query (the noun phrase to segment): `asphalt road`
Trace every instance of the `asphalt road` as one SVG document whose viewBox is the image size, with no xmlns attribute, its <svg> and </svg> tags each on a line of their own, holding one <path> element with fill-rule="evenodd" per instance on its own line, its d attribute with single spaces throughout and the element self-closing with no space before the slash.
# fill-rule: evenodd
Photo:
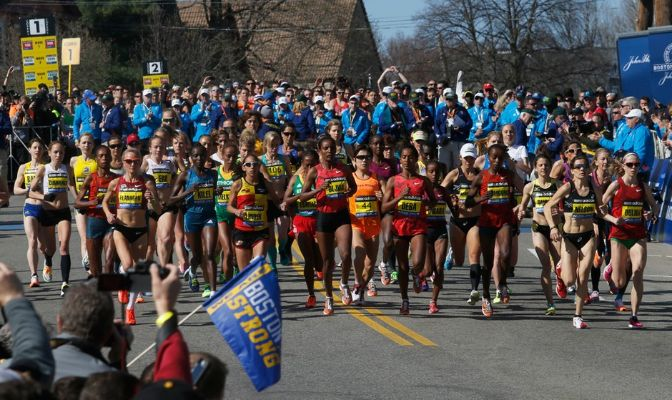
<svg viewBox="0 0 672 400">
<path fill-rule="evenodd" d="M 572 326 L 573 304 L 569 301 L 558 301 L 558 316 L 544 317 L 545 302 L 539 284 L 540 267 L 528 248 L 532 247 L 529 230 L 524 230 L 521 237 L 520 253 L 516 276 L 510 283 L 513 294 L 509 306 L 496 305 L 493 320 L 484 320 L 478 306 L 469 306 L 465 301 L 469 288 L 467 268 L 456 268 L 447 273 L 447 281 L 439 302 L 440 313 L 429 316 L 426 310 L 430 293 L 411 294 L 411 316 L 399 317 L 398 310 L 400 302 L 397 286 L 379 287 L 379 296 L 369 300 L 365 307 L 347 307 L 337 304 L 334 317 L 323 317 L 321 311 L 323 296 L 318 295 L 318 308 L 306 311 L 303 306 L 306 294 L 300 264 L 280 268 L 283 314 L 282 381 L 260 394 L 256 392 L 239 363 L 200 306 L 201 298 L 184 287 L 178 307 L 182 330 L 192 351 L 209 351 L 225 361 L 229 369 L 226 399 L 408 399 L 412 398 L 473 399 L 600 399 L 631 398 L 654 399 L 666 398 L 672 390 L 669 368 L 672 351 L 669 343 L 672 326 L 672 295 L 670 291 L 672 246 L 654 243 L 649 245 L 649 257 L 645 277 L 645 296 L 639 319 L 647 326 L 642 332 L 627 329 L 628 314 L 615 313 L 606 283 L 601 282 L 604 301 L 588 306 L 584 315 L 591 329 L 577 332 Z M 0 210 L 0 260 L 13 266 L 24 282 L 29 283 L 29 274 L 25 259 L 26 244 L 18 199 L 14 198 L 12 207 Z M 148 303 L 137 306 L 138 325 L 134 327 L 135 341 L 129 357 L 131 372 L 138 374 L 155 356 L 152 346 L 155 335 L 153 304 L 150 297 Z M 46 323 L 53 326 L 61 303 L 58 292 L 60 281 L 25 290 Z M 73 224 L 71 249 L 74 281 L 82 281 L 86 276 L 80 265 L 79 239 Z M 54 277 L 60 277 L 56 255 Z"/>
</svg>

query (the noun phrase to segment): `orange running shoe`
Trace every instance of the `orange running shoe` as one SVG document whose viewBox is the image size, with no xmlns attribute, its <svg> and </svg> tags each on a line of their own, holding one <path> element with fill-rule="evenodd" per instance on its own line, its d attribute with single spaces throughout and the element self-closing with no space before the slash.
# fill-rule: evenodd
<svg viewBox="0 0 672 400">
<path fill-rule="evenodd" d="M 125 290 L 120 290 L 118 293 L 118 301 L 122 304 L 127 304 L 129 301 L 129 292 Z"/>
<path fill-rule="evenodd" d="M 137 323 L 134 309 L 126 309 L 126 324 L 129 325 L 136 325 Z"/>
<path fill-rule="evenodd" d="M 306 301 L 305 307 L 308 309 L 310 309 L 316 307 L 316 297 L 313 295 L 309 295 Z"/>
<path fill-rule="evenodd" d="M 493 313 L 492 305 L 488 299 L 483 298 L 482 301 L 482 312 L 484 316 L 488 319 L 492 317 Z"/>
<path fill-rule="evenodd" d="M 138 293 L 137 297 L 136 298 L 136 304 L 141 303 L 145 303 L 145 299 L 144 298 L 142 295 L 142 293 Z"/>
<path fill-rule="evenodd" d="M 323 315 L 328 316 L 334 315 L 332 314 L 334 313 L 333 306 L 333 298 L 326 298 L 324 306 Z"/>
<path fill-rule="evenodd" d="M 428 312 L 431 314 L 434 314 L 439 312 L 439 309 L 435 301 L 430 301 L 429 306 Z"/>
</svg>

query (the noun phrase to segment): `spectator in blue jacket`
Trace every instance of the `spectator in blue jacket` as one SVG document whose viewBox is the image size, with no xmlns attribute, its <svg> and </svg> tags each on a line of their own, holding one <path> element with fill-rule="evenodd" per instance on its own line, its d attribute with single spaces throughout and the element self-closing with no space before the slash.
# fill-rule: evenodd
<svg viewBox="0 0 672 400">
<path fill-rule="evenodd" d="M 114 97 L 110 94 L 105 94 L 102 98 L 101 102 L 103 107 L 102 112 L 102 120 L 100 124 L 101 132 L 101 143 L 106 143 L 113 134 L 121 135 L 123 126 L 122 115 L 121 109 L 118 106 L 114 105 Z"/>
<path fill-rule="evenodd" d="M 341 120 L 343 128 L 344 141 L 345 145 L 354 147 L 356 144 L 367 143 L 371 125 L 371 123 L 368 118 L 368 114 L 364 110 L 360 108 L 360 98 L 353 94 L 349 99 L 349 107 L 341 113 Z"/>
<path fill-rule="evenodd" d="M 388 100 L 388 96 L 393 92 L 393 88 L 391 86 L 387 86 L 382 89 L 381 94 L 381 99 L 379 103 L 375 105 L 374 111 L 372 117 L 372 123 L 378 127 L 376 133 L 381 136 L 383 133 L 381 130 L 380 116 L 383 111 L 387 106 Z"/>
<path fill-rule="evenodd" d="M 142 93 L 143 97 L 141 103 L 135 106 L 133 113 L 133 125 L 137 128 L 139 137 L 144 148 L 147 148 L 148 141 L 152 137 L 155 130 L 161 125 L 162 109 L 160 105 L 152 102 L 152 96 L 153 94 L 151 89 L 145 89 Z"/>
<path fill-rule="evenodd" d="M 222 115 L 221 109 L 219 104 L 211 101 L 208 89 L 202 88 L 198 93 L 199 100 L 193 107 L 191 113 L 191 119 L 193 123 L 195 131 L 192 140 L 195 144 L 199 140 L 201 136 L 209 135 L 212 129 L 216 129 L 219 125 L 219 121 Z"/>
<path fill-rule="evenodd" d="M 642 122 L 642 111 L 639 109 L 633 109 L 625 115 L 626 123 L 628 129 L 623 131 L 612 141 L 602 137 L 599 138 L 599 144 L 603 147 L 609 150 L 614 154 L 633 152 L 637 154 L 642 163 L 641 170 L 645 175 L 648 180 L 648 175 L 655 159 L 653 139 L 649 130 Z"/>
<path fill-rule="evenodd" d="M 438 157 L 439 161 L 445 164 L 449 170 L 455 167 L 459 159 L 459 153 L 462 146 L 467 143 L 473 123 L 468 111 L 457 103 L 457 97 L 454 93 L 450 92 L 445 95 L 444 107 L 440 105 L 437 109 L 437 113 L 434 128 L 435 139 L 438 146 Z"/>
<path fill-rule="evenodd" d="M 526 108 L 520 111 L 519 117 L 512 123 L 514 128 L 515 136 L 514 145 L 527 146 L 528 140 L 528 127 L 532 122 L 536 116 L 536 112 L 531 109 Z"/>
<path fill-rule="evenodd" d="M 316 120 L 313 112 L 307 104 L 307 100 L 304 95 L 300 94 L 296 99 L 293 110 L 293 119 L 292 119 L 297 135 L 297 140 L 301 141 L 315 137 L 316 129 Z M 326 121 L 325 126 L 326 128 Z"/>
<path fill-rule="evenodd" d="M 495 127 L 495 123 L 493 120 L 494 111 L 484 105 L 484 101 L 485 97 L 483 93 L 479 92 L 474 95 L 474 106 L 469 109 L 468 112 L 473 122 L 468 141 L 473 142 L 476 140 L 485 138 Z"/>
<path fill-rule="evenodd" d="M 517 91 L 515 95 L 515 101 L 508 103 L 502 111 L 499 118 L 497 122 L 497 129 L 500 130 L 505 125 L 514 123 L 518 118 L 521 112 L 524 107 L 525 97 L 525 92 L 521 91 Z"/>
<path fill-rule="evenodd" d="M 314 120 L 314 125 L 318 136 L 325 134 L 325 130 L 328 123 L 333 117 L 333 110 L 326 110 L 324 106 L 324 100 L 322 96 L 315 96 L 313 100 L 315 111 L 313 112 L 315 121 Z M 300 134 L 298 140 L 302 140 Z"/>
<path fill-rule="evenodd" d="M 91 133 L 97 143 L 100 143 L 101 135 L 100 123 L 102 122 L 102 107 L 95 102 L 97 98 L 93 91 L 87 89 L 84 92 L 82 98 L 82 103 L 76 107 L 73 123 L 73 136 L 76 142 L 78 141 L 80 136 L 85 133 Z"/>
<path fill-rule="evenodd" d="M 565 109 L 561 107 L 557 107 L 553 112 L 552 117 L 553 118 L 549 125 L 547 133 L 543 136 L 543 131 L 538 133 L 543 144 L 546 152 L 552 159 L 554 161 L 558 160 L 560 157 L 565 139 L 565 136 L 569 134 L 569 129 L 570 125 L 567 113 Z"/>
<path fill-rule="evenodd" d="M 411 131 L 419 129 L 425 132 L 431 132 L 434 125 L 434 120 L 433 115 L 428 107 L 421 102 L 421 97 L 424 97 L 424 93 L 420 92 L 412 92 L 409 96 L 409 100 L 405 109 L 408 130 Z"/>
<path fill-rule="evenodd" d="M 379 102 L 380 110 L 376 107 L 376 112 L 378 112 L 378 131 L 382 134 L 390 133 L 397 141 L 401 138 L 408 139 L 409 135 L 408 127 L 404 108 L 401 107 L 398 94 L 393 92 L 388 95 L 382 105 Z"/>
</svg>

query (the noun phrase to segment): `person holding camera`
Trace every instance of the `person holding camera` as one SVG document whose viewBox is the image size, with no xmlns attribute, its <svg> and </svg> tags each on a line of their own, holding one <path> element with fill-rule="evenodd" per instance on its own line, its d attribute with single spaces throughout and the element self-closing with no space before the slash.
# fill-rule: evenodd
<svg viewBox="0 0 672 400">
<path fill-rule="evenodd" d="M 438 145 L 438 157 L 439 161 L 446 165 L 449 170 L 457 167 L 459 160 L 459 153 L 462 146 L 467 142 L 473 123 L 468 111 L 458 103 L 456 95 L 449 88 L 444 91 L 445 97 L 445 101 L 444 105 L 437 108 L 437 113 L 435 121 L 434 130 L 436 141 Z"/>
<path fill-rule="evenodd" d="M 144 175 L 141 169 L 142 160 L 140 152 L 135 149 L 128 149 L 123 153 L 124 175 L 114 180 L 110 183 L 102 204 L 108 223 L 114 226 L 113 238 L 116 250 L 121 262 L 121 272 L 127 271 L 139 260 L 146 256 L 147 248 L 147 214 L 148 202 L 151 202 L 152 209 L 157 210 L 161 208 L 158 202 L 159 198 L 153 177 Z M 130 325 L 135 325 L 136 321 L 134 309 L 137 293 L 130 293 L 121 289 L 118 293 L 119 303 L 127 304 L 126 315 L 126 322 Z M 112 204 L 116 204 L 116 215 L 113 211 Z"/>
</svg>

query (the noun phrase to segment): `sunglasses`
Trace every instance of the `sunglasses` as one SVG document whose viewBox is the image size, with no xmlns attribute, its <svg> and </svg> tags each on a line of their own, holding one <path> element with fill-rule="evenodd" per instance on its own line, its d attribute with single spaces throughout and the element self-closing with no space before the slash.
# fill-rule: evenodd
<svg viewBox="0 0 672 400">
<path fill-rule="evenodd" d="M 124 159 L 124 161 L 126 164 L 133 165 L 137 165 L 141 164 L 141 160 L 139 159 Z"/>
<path fill-rule="evenodd" d="M 282 134 L 285 135 L 290 135 L 294 134 L 294 132 L 290 131 L 283 131 Z"/>
<path fill-rule="evenodd" d="M 576 169 L 585 170 L 589 167 L 585 164 L 575 164 L 573 168 Z"/>
<path fill-rule="evenodd" d="M 249 85 L 251 85 L 255 83 L 253 82 L 247 82 L 244 84 Z"/>
<path fill-rule="evenodd" d="M 358 160 L 363 161 L 368 160 L 372 158 L 370 155 L 357 155 L 355 158 Z"/>
<path fill-rule="evenodd" d="M 243 163 L 243 165 L 244 167 L 253 168 L 258 166 L 260 164 L 257 162 L 247 162 Z"/>
<path fill-rule="evenodd" d="M 138 98 L 142 97 L 140 96 L 142 95 L 136 95 L 133 97 Z"/>
<path fill-rule="evenodd" d="M 225 141 L 217 141 L 217 144 L 220 145 L 225 145 L 228 143 Z"/>
<path fill-rule="evenodd" d="M 121 144 L 110 144 L 107 146 L 111 149 L 116 149 L 121 147 Z"/>
<path fill-rule="evenodd" d="M 162 119 L 162 122 L 170 122 L 174 121 L 174 118 L 166 118 Z"/>
<path fill-rule="evenodd" d="M 632 169 L 633 168 L 639 168 L 641 164 L 638 162 L 634 163 L 625 163 L 625 164 L 627 167 Z"/>
<path fill-rule="evenodd" d="M 567 153 L 573 154 L 576 153 L 580 153 L 583 151 L 580 149 L 567 149 L 566 152 Z"/>
<path fill-rule="evenodd" d="M 343 94 L 345 92 L 339 91 L 335 93 L 339 94 Z"/>
</svg>

